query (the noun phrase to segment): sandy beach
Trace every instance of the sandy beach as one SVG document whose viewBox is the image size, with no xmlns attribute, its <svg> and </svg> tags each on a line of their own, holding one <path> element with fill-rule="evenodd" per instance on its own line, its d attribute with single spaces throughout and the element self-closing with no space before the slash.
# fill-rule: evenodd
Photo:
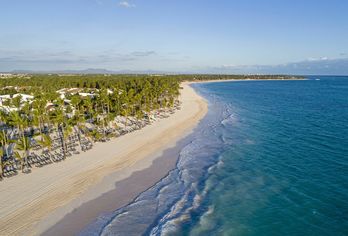
<svg viewBox="0 0 348 236">
<path fill-rule="evenodd" d="M 105 143 L 97 143 L 91 151 L 69 158 L 65 161 L 57 163 L 41 168 L 36 169 L 30 174 L 22 174 L 5 180 L 0 183 L 0 221 L 1 235 L 37 235 L 48 231 L 59 222 L 64 222 L 64 217 L 73 212 L 86 215 L 86 219 L 78 226 L 82 226 L 104 208 L 95 203 L 97 199 L 108 199 L 112 193 L 117 196 L 117 204 L 112 207 L 120 207 L 128 203 L 136 196 L 165 175 L 175 166 L 176 159 L 175 155 L 162 155 L 164 151 L 176 146 L 177 142 L 189 134 L 207 112 L 207 103 L 187 83 L 183 83 L 181 93 L 182 108 L 168 118 L 156 121 L 152 124 L 141 129 Z M 71 228 L 63 236 L 73 232 L 78 228 Z M 99 206 L 91 209 L 85 206 Z M 80 207 L 86 211 L 78 211 Z M 55 234 L 53 229 L 49 235 Z"/>
</svg>

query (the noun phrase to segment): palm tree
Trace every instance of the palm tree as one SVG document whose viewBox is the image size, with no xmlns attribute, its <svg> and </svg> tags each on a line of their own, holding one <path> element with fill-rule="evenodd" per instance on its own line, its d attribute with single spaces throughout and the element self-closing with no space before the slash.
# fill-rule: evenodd
<svg viewBox="0 0 348 236">
<path fill-rule="evenodd" d="M 28 129 L 38 128 L 41 141 L 38 142 L 50 150 L 52 145 L 52 141 L 49 133 L 44 131 L 47 124 L 49 128 L 53 125 L 56 129 L 61 140 L 62 148 L 65 158 L 67 150 L 67 141 L 69 136 L 72 131 L 72 127 L 76 128 L 79 137 L 83 125 L 87 119 L 96 127 L 99 125 L 104 130 L 104 137 L 106 137 L 106 128 L 110 126 L 110 123 L 116 116 L 121 115 L 126 118 L 125 126 L 127 127 L 128 117 L 133 116 L 140 120 L 143 116 L 145 112 L 150 112 L 155 109 L 166 107 L 172 107 L 179 95 L 180 83 L 184 78 L 180 76 L 165 76 L 161 77 L 145 76 L 123 76 L 114 75 L 106 77 L 100 75 L 96 75 L 69 77 L 63 76 L 34 75 L 30 80 L 22 78 L 13 78 L 4 80 L 0 80 L 0 88 L 7 86 L 25 87 L 25 92 L 35 95 L 34 103 L 23 103 L 21 95 L 9 100 L 9 104 L 17 108 L 17 111 L 8 114 L 0 111 L 0 121 L 5 124 L 5 127 L 10 127 L 19 132 L 15 137 L 9 136 L 10 132 L 0 131 L 0 172 L 3 172 L 3 157 L 7 154 L 8 146 L 11 141 L 10 138 L 17 139 L 16 149 L 17 149 L 16 155 L 22 164 L 22 170 L 27 166 L 29 151 L 31 147 L 30 138 L 26 137 Z M 79 95 L 67 95 L 71 100 L 72 116 L 67 116 L 69 109 L 56 91 L 63 88 L 74 88 L 72 87 L 84 88 L 86 92 L 96 88 L 98 92 L 94 98 L 88 97 L 82 99 Z M 102 133 L 96 129 L 85 134 L 91 136 L 98 141 L 101 137 Z M 56 107 L 54 111 L 47 111 L 46 106 L 48 101 L 56 101 Z M 196 76 L 199 80 L 212 78 L 210 76 Z M 184 76 L 189 80 L 195 80 L 194 76 Z M 17 89 L 13 89 L 10 94 L 18 93 Z M 108 89 L 112 89 L 113 93 L 109 93 Z M 221 77 L 212 76 L 217 79 Z"/>
<path fill-rule="evenodd" d="M 73 118 L 74 118 L 75 125 L 74 127 L 77 134 L 78 139 L 80 147 L 81 147 L 81 135 L 82 125 L 85 121 L 85 119 L 84 115 L 80 110 L 76 110 L 75 114 Z"/>
<path fill-rule="evenodd" d="M 3 178 L 3 171 L 4 167 L 3 162 L 3 158 L 4 152 L 2 146 L 0 149 L 0 180 L 4 179 Z"/>
<path fill-rule="evenodd" d="M 1 122 L 5 124 L 6 124 L 8 120 L 8 115 L 2 110 L 0 110 L 0 124 Z"/>
<path fill-rule="evenodd" d="M 13 104 L 10 104 L 14 106 L 19 110 L 21 104 L 22 96 L 20 95 L 18 96 L 17 96 L 13 98 L 12 97 L 11 103 Z"/>
<path fill-rule="evenodd" d="M 33 109 L 32 111 L 32 115 L 33 125 L 37 126 L 39 128 L 39 132 L 41 136 L 45 123 L 46 110 L 45 107 L 48 101 L 44 98 L 36 98 L 32 105 Z"/>
<path fill-rule="evenodd" d="M 38 141 L 39 144 L 46 148 L 47 148 L 47 149 L 50 153 L 53 143 L 53 142 L 51 138 L 48 134 L 43 134 L 40 136 L 42 136 L 40 141 Z"/>
<path fill-rule="evenodd" d="M 4 129 L 0 134 L 0 145 L 1 143 L 0 152 L 0 179 L 2 179 L 4 166 L 3 160 L 4 155 L 8 156 L 7 154 L 8 150 L 7 147 L 8 139 L 6 135 Z"/>
<path fill-rule="evenodd" d="M 66 155 L 68 151 L 68 145 L 67 145 L 69 137 L 73 131 L 72 126 L 68 125 L 70 124 L 65 123 L 64 125 L 63 123 L 62 130 L 62 134 L 63 146 L 64 158 L 66 158 Z"/>
<path fill-rule="evenodd" d="M 20 160 L 21 164 L 21 168 L 23 173 L 26 171 L 28 171 L 30 166 L 28 162 L 28 159 L 31 148 L 32 148 L 30 138 L 28 137 L 23 136 L 17 140 L 15 148 L 19 151 L 16 151 L 15 153 L 16 157 Z M 21 154 L 20 152 L 22 152 L 22 156 Z M 24 169 L 27 168 L 26 170 Z"/>
<path fill-rule="evenodd" d="M 8 124 L 14 128 L 15 127 L 16 127 L 18 132 L 19 136 L 21 136 L 21 128 L 20 128 L 23 123 L 23 120 L 18 112 L 11 112 L 9 115 Z"/>
<path fill-rule="evenodd" d="M 66 157 L 66 149 L 64 133 L 65 116 L 64 113 L 64 101 L 60 99 L 58 99 L 57 102 L 58 106 L 55 110 L 51 115 L 51 120 L 56 127 L 59 137 L 61 141 L 63 153 L 64 155 L 64 160 Z"/>
<path fill-rule="evenodd" d="M 80 102 L 81 104 L 81 100 L 80 96 L 76 95 L 75 95 L 71 97 L 71 104 L 77 111 L 81 110 L 79 108 Z"/>
<path fill-rule="evenodd" d="M 10 142 L 10 141 L 5 131 L 6 130 L 2 130 L 0 133 L 0 143 L 2 147 L 3 153 L 2 157 L 5 153 L 7 157 L 8 155 L 8 145 Z"/>
</svg>

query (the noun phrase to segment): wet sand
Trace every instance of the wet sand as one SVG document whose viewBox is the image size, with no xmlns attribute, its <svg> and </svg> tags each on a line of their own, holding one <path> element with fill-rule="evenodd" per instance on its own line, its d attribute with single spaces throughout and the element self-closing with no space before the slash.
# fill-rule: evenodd
<svg viewBox="0 0 348 236">
<path fill-rule="evenodd" d="M 42 234 L 49 236 L 71 235 L 75 235 L 83 229 L 89 224 L 93 222 L 96 218 L 102 214 L 106 214 L 123 207 L 130 203 L 141 193 L 150 188 L 169 173 L 169 171 L 175 168 L 179 155 L 181 149 L 190 142 L 190 139 L 184 138 L 178 142 L 176 146 L 165 151 L 160 157 L 155 159 L 149 168 L 135 172 L 130 177 L 115 183 L 115 189 L 108 192 L 97 198 L 83 204 L 72 212 L 68 214 L 59 222 Z"/>
<path fill-rule="evenodd" d="M 151 186 L 169 172 L 175 165 L 178 155 L 168 155 L 162 156 L 163 151 L 176 146 L 177 142 L 187 136 L 205 115 L 207 111 L 207 103 L 186 83 L 182 83 L 183 88 L 181 96 L 182 108 L 168 118 L 157 121 L 150 125 L 106 143 L 96 143 L 92 150 L 70 158 L 62 162 L 36 169 L 30 174 L 22 174 L 5 180 L 0 183 L 0 221 L 1 235 L 37 235 L 48 231 L 54 233 L 54 225 L 59 226 L 58 222 L 64 223 L 64 218 L 82 212 L 88 212 L 81 221 L 80 227 L 108 207 L 109 211 L 111 206 L 106 203 L 114 204 L 112 208 L 118 208 L 130 202 L 137 195 Z M 72 225 L 77 222 L 72 221 L 65 223 Z M 85 204 L 91 204 L 90 207 L 81 207 Z M 115 202 L 113 194 L 118 194 Z M 92 199 L 96 199 L 93 207 Z M 71 228 L 71 232 L 77 233 Z"/>
</svg>

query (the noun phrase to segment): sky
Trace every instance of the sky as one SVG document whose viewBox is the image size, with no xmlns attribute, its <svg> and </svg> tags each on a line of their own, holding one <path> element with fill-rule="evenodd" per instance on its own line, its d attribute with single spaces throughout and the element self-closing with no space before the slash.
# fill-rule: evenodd
<svg viewBox="0 0 348 236">
<path fill-rule="evenodd" d="M 336 0 L 199 0 L 0 0 L 0 71 L 25 70 L 43 71 L 64 70 L 80 70 L 90 68 L 99 68 L 116 71 L 155 71 L 189 73 L 280 73 L 303 74 L 348 74 L 348 1 Z"/>
</svg>

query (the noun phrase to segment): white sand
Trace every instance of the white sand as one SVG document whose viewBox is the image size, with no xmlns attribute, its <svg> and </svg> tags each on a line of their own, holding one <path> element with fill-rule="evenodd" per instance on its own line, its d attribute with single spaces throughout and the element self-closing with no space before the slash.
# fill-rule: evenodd
<svg viewBox="0 0 348 236">
<path fill-rule="evenodd" d="M 181 93 L 182 108 L 168 118 L 158 121 L 142 129 L 112 140 L 106 143 L 97 143 L 91 151 L 69 158 L 62 162 L 36 169 L 29 175 L 21 174 L 0 182 L 0 235 L 35 235 L 43 232 L 63 218 L 65 214 L 89 200 L 93 199 L 114 188 L 114 182 L 127 178 L 135 171 L 149 167 L 154 159 L 158 157 L 160 153 L 169 147 L 174 146 L 177 141 L 187 135 L 207 112 L 207 105 L 203 98 L 197 95 L 187 83 L 182 83 L 183 89 Z M 113 178 L 108 181 L 107 177 L 112 174 Z"/>
</svg>

